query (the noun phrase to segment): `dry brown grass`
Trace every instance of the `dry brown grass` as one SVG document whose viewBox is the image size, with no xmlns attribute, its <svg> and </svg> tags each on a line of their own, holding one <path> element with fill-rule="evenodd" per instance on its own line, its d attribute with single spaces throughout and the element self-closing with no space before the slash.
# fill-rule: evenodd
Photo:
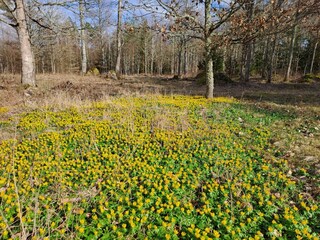
<svg viewBox="0 0 320 240">
<path fill-rule="evenodd" d="M 100 100 L 110 96 L 118 96 L 154 94 L 172 95 L 176 94 L 183 95 L 204 95 L 206 86 L 200 85 L 195 81 L 189 80 L 171 80 L 170 76 L 156 77 L 143 75 L 127 76 L 120 80 L 116 81 L 97 76 L 83 76 L 71 74 L 65 74 L 47 75 L 39 74 L 37 77 L 37 88 L 29 89 L 24 89 L 20 84 L 19 75 L 0 75 L 0 94 L 1 106 L 27 105 L 33 102 L 42 103 L 44 99 L 62 104 L 62 101 L 75 102 L 90 100 Z M 266 84 L 254 78 L 253 81 L 246 84 L 239 83 L 216 86 L 215 93 L 216 96 L 228 96 L 260 103 L 273 103 L 283 105 L 316 107 L 320 106 L 320 83 L 309 84 L 305 83 L 283 83 L 279 82 L 271 84 Z"/>
</svg>

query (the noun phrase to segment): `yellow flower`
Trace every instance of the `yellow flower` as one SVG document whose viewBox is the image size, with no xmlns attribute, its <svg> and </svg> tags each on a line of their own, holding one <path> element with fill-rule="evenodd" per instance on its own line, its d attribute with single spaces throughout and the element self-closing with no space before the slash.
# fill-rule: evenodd
<svg viewBox="0 0 320 240">
<path fill-rule="evenodd" d="M 213 230 L 213 235 L 215 238 L 219 238 L 220 236 L 219 232 L 215 230 Z"/>
<path fill-rule="evenodd" d="M 44 235 L 45 234 L 45 230 L 43 228 L 39 228 L 39 233 L 40 235 Z"/>
<path fill-rule="evenodd" d="M 196 238 L 200 238 L 201 237 L 200 233 L 196 232 L 195 235 Z"/>
<path fill-rule="evenodd" d="M 6 230 L 5 229 L 2 233 L 3 237 L 7 237 L 8 235 L 8 231 Z"/>
<path fill-rule="evenodd" d="M 221 225 L 227 225 L 227 220 L 228 219 L 224 218 L 221 223 L 223 224 Z"/>
</svg>

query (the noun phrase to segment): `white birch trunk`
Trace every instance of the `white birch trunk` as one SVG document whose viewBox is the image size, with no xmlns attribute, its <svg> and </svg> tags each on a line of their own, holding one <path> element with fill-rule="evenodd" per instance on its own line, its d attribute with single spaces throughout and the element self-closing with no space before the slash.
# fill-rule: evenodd
<svg viewBox="0 0 320 240">
<path fill-rule="evenodd" d="M 310 69 L 310 73 L 313 73 L 313 69 L 315 58 L 318 45 L 319 42 L 317 41 L 315 44 L 313 51 L 312 59 Z"/>
<path fill-rule="evenodd" d="M 289 56 L 288 65 L 287 67 L 285 76 L 284 81 L 288 81 L 290 77 L 291 73 L 292 62 L 293 60 L 294 47 L 296 38 L 297 26 L 295 26 L 292 32 L 292 34 L 290 44 Z"/>
</svg>

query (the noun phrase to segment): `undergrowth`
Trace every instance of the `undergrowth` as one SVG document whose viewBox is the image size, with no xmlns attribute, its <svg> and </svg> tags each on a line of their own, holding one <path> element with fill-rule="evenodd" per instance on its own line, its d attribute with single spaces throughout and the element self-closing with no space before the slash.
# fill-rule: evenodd
<svg viewBox="0 0 320 240">
<path fill-rule="evenodd" d="M 3 239 L 144 239 L 319 239 L 319 200 L 304 197 L 298 184 L 292 179 L 288 162 L 273 145 L 271 140 L 274 136 L 271 127 L 276 121 L 289 121 L 295 115 L 252 108 L 230 98 L 216 98 L 210 101 L 200 97 L 176 97 L 163 97 L 116 98 L 107 102 L 98 102 L 79 107 L 74 107 L 58 110 L 51 106 L 9 117 L 0 127 L 14 133 L 15 137 L 2 142 L 0 148 L 0 232 Z"/>
</svg>

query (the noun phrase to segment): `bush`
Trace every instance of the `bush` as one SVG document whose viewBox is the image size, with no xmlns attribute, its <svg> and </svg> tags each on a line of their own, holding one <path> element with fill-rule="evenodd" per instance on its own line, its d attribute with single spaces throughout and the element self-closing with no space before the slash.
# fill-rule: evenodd
<svg viewBox="0 0 320 240">
<path fill-rule="evenodd" d="M 309 73 L 305 75 L 304 74 L 303 79 L 306 83 L 307 82 L 319 81 L 320 79 L 320 75 L 317 75 Z"/>
<path fill-rule="evenodd" d="M 118 74 L 113 70 L 111 70 L 107 72 L 106 78 L 114 80 L 118 80 L 120 78 L 116 75 Z"/>
<path fill-rule="evenodd" d="M 91 69 L 87 72 L 87 75 L 91 75 L 96 76 L 100 75 L 100 70 L 99 72 L 98 68 L 95 67 Z"/>
</svg>

